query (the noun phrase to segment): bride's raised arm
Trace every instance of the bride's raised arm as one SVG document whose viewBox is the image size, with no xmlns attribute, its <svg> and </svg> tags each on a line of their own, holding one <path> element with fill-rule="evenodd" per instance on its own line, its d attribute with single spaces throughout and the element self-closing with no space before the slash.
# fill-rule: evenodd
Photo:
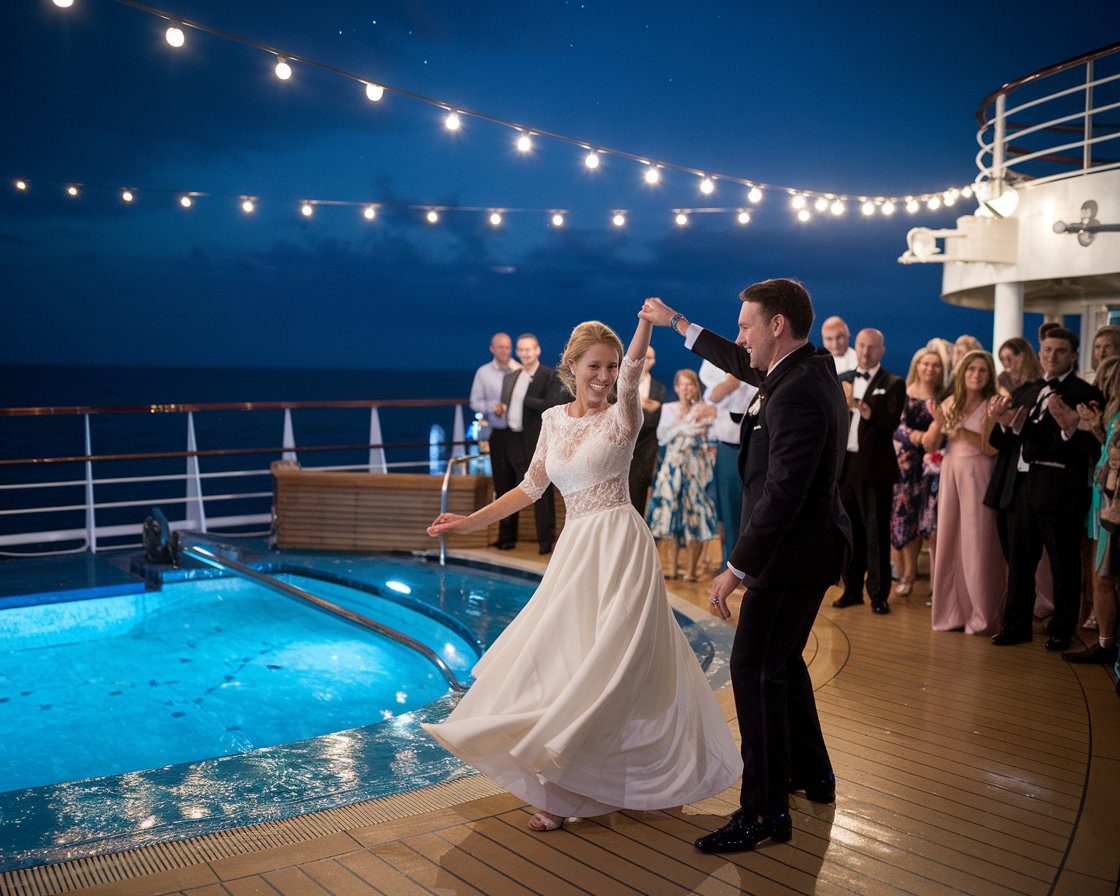
<svg viewBox="0 0 1120 896">
<path fill-rule="evenodd" d="M 652 331 L 652 324 L 647 320 L 639 317 L 637 326 L 626 353 L 626 358 L 633 360 L 639 360 L 644 362 L 649 345 Z"/>
</svg>

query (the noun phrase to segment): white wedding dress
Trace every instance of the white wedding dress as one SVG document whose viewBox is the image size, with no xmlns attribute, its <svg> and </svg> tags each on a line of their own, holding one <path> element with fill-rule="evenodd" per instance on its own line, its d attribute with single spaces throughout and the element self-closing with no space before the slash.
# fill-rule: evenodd
<svg viewBox="0 0 1120 896">
<path fill-rule="evenodd" d="M 628 468 L 642 417 L 637 388 L 643 362 L 622 361 L 618 402 L 597 413 L 573 419 L 564 405 L 547 409 L 532 466 L 520 487 L 535 500 L 551 480 L 566 498 L 567 520 L 537 592 L 474 667 L 475 682 L 444 723 L 423 727 L 450 751 L 529 804 L 559 816 L 593 816 L 621 809 L 650 810 L 678 806 L 718 794 L 740 777 L 743 763 L 707 680 L 671 611 L 653 537 L 628 499 Z"/>
</svg>

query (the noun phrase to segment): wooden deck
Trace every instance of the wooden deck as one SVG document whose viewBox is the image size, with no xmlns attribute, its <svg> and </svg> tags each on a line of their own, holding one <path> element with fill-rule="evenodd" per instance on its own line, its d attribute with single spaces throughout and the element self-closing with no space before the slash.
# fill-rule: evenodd
<svg viewBox="0 0 1120 896">
<path fill-rule="evenodd" d="M 1120 706 L 1110 669 L 1069 665 L 1043 649 L 1043 640 L 998 650 L 984 638 L 930 631 L 926 581 L 920 581 L 909 599 L 893 598 L 890 616 L 875 616 L 867 606 L 834 611 L 827 597 L 808 650 L 820 713 L 838 779 L 836 806 L 821 806 L 793 797 L 794 836 L 790 844 L 763 844 L 757 851 L 721 857 L 700 854 L 691 840 L 715 828 L 737 804 L 736 790 L 682 809 L 651 813 L 629 812 L 574 822 L 558 833 L 534 834 L 527 829 L 528 808 L 480 776 L 418 793 L 292 820 L 0 876 L 0 893 L 27 896 L 50 893 L 264 896 L 366 896 L 370 894 L 738 894 L 985 894 L 1116 896 L 1120 869 Z M 673 592 L 703 607 L 703 587 L 673 583 Z M 730 690 L 717 693 L 734 732 Z M 525 560 L 536 560 L 534 545 L 516 551 Z"/>
</svg>

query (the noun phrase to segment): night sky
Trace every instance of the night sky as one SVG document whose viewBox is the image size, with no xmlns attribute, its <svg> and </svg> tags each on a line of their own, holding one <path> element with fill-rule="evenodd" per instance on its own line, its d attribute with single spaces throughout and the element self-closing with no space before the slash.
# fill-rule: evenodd
<svg viewBox="0 0 1120 896">
<path fill-rule="evenodd" d="M 851 200 L 844 215 L 795 221 L 787 194 L 765 187 L 759 204 L 719 175 L 776 187 L 872 196 L 906 196 L 965 186 L 976 176 L 975 108 L 1003 83 L 1115 40 L 1112 4 L 1083 4 L 1061 17 L 1052 3 L 712 2 L 404 2 L 400 0 L 154 0 L 159 9 L 396 89 L 374 104 L 358 82 L 295 61 L 290 81 L 276 79 L 274 55 L 188 27 L 180 50 L 163 40 L 167 22 L 115 0 L 77 0 L 66 10 L 47 0 L 4 0 L 0 45 L 4 136 L 0 143 L 1 364 L 471 369 L 483 362 L 492 331 L 535 331 L 552 362 L 575 322 L 600 317 L 628 337 L 642 297 L 658 294 L 699 322 L 733 335 L 740 288 L 766 276 L 797 276 L 813 294 L 819 321 L 832 312 L 887 333 L 887 366 L 904 374 L 911 352 L 930 337 L 971 332 L 989 343 L 992 316 L 940 302 L 940 265 L 898 265 L 909 226 L 946 227 L 974 205 L 866 218 Z M 443 128 L 444 111 L 407 93 L 595 146 L 717 175 L 714 194 L 703 196 L 697 175 L 668 168 L 656 188 L 643 183 L 641 162 L 609 154 L 590 172 L 581 146 L 537 136 L 528 155 L 514 149 L 517 130 L 466 115 L 457 134 Z M 693 360 L 667 331 L 658 331 L 662 379 Z M 674 224 L 674 208 L 727 208 Z M 446 207 L 437 226 L 423 220 L 429 206 Z M 319 200 L 310 219 L 299 214 L 301 200 Z M 257 197 L 252 215 L 239 209 L 242 195 Z M 626 228 L 611 225 L 613 210 L 626 210 Z M 567 212 L 562 228 L 549 224 L 554 209 Z M 506 209 L 497 229 L 487 219 L 494 208 Z M 377 203 L 376 220 L 362 218 L 365 203 Z M 191 191 L 201 194 L 184 210 L 178 197 Z M 738 208 L 750 208 L 750 224 L 736 223 Z M 69 183 L 81 184 L 77 199 L 63 193 Z"/>
</svg>

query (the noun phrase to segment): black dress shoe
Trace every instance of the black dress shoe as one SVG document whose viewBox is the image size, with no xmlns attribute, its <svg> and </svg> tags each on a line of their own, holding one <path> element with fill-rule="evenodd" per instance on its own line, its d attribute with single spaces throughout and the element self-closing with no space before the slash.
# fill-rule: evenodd
<svg viewBox="0 0 1120 896">
<path fill-rule="evenodd" d="M 1098 643 L 1083 651 L 1072 653 L 1063 653 L 1063 659 L 1070 663 L 1081 664 L 1111 664 L 1116 662 L 1119 648 L 1114 644 L 1109 647 L 1103 647 Z"/>
<path fill-rule="evenodd" d="M 550 542 L 549 544 L 541 545 L 538 550 L 539 555 L 547 555 L 551 553 L 553 549 L 553 546 Z"/>
<path fill-rule="evenodd" d="M 1052 652 L 1069 650 L 1071 638 L 1067 637 L 1050 636 L 1046 642 L 1045 649 Z"/>
<path fill-rule="evenodd" d="M 865 603 L 864 602 L 862 596 L 843 595 L 832 603 L 833 608 L 844 608 Z"/>
<path fill-rule="evenodd" d="M 812 802 L 825 804 L 835 802 L 835 775 L 831 773 L 825 777 L 812 781 L 790 781 L 789 792 L 804 791 L 806 797 Z"/>
<path fill-rule="evenodd" d="M 512 550 L 516 547 L 516 543 L 512 542 L 499 542 L 496 546 L 499 550 L 503 550 L 505 551 Z"/>
<path fill-rule="evenodd" d="M 872 601 L 872 605 L 871 608 L 873 613 L 881 615 L 889 614 L 890 610 L 889 604 L 885 599 L 880 601 Z"/>
<path fill-rule="evenodd" d="M 750 818 L 742 809 L 732 816 L 724 827 L 695 841 L 695 846 L 702 851 L 710 853 L 721 853 L 750 850 L 764 841 L 787 842 L 792 838 L 792 821 L 788 812 L 759 819 Z"/>
<path fill-rule="evenodd" d="M 1033 639 L 1030 633 L 1018 633 L 1004 630 L 992 637 L 992 644 L 998 646 L 1006 646 L 1029 642 Z"/>
</svg>

